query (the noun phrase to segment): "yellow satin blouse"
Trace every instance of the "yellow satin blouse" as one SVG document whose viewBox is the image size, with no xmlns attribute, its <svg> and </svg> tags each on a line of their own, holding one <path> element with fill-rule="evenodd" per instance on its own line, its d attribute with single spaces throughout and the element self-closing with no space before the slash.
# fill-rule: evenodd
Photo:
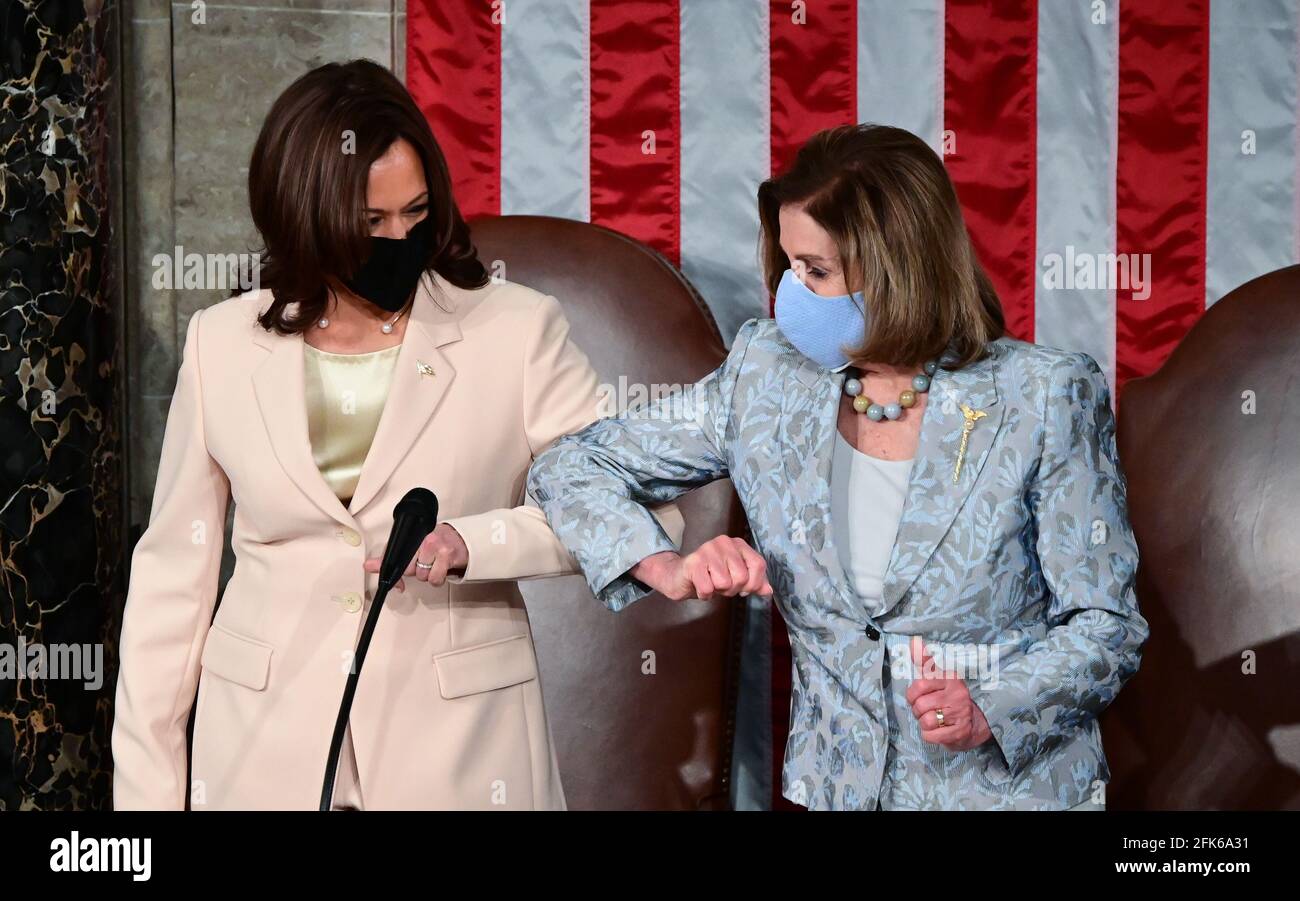
<svg viewBox="0 0 1300 901">
<path fill-rule="evenodd" d="M 327 353 L 304 343 L 306 397 L 310 440 L 315 463 L 329 486 L 345 505 L 352 499 L 362 466 L 375 434 L 388 393 L 400 345 L 373 352 L 354 354 Z"/>
</svg>

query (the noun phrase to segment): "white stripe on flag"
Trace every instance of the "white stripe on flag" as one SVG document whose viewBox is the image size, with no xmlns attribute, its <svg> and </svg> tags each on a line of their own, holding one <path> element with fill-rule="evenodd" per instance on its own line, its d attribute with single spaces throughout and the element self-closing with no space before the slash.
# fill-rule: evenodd
<svg viewBox="0 0 1300 901">
<path fill-rule="evenodd" d="M 1255 0 L 1249 3 L 1212 3 L 1207 167 L 1206 307 L 1244 282 L 1297 261 L 1297 133 L 1297 32 L 1299 15 L 1294 0 Z"/>
<path fill-rule="evenodd" d="M 857 19 L 857 116 L 859 122 L 869 122 L 903 128 L 922 138 L 938 153 L 941 149 L 941 134 L 943 123 L 944 24 L 945 18 L 944 0 L 859 0 Z"/>
<path fill-rule="evenodd" d="M 1106 374 L 1114 392 L 1116 361 L 1115 285 L 1109 283 L 1110 261 L 1116 250 L 1116 193 L 1119 1 L 1107 0 L 1104 7 L 1087 3 L 1040 3 L 1038 8 L 1037 117 L 1037 266 L 1035 274 L 1035 342 L 1090 354 Z M 1068 278 L 1078 263 L 1092 266 L 1099 279 L 1092 288 L 1079 287 L 1077 281 L 1066 281 L 1064 287 L 1049 287 L 1044 283 L 1049 257 Z"/>
<path fill-rule="evenodd" d="M 770 123 L 769 16 L 767 4 L 746 0 L 711 0 L 707 3 L 682 3 L 680 10 L 680 216 L 682 271 L 705 297 L 728 347 L 740 325 L 751 317 L 767 317 L 768 300 L 758 257 L 757 187 L 770 173 Z M 732 805 L 741 810 L 770 810 L 772 787 L 770 604 L 749 601 L 742 645 L 733 759 Z"/>
<path fill-rule="evenodd" d="M 707 301 L 728 347 L 741 324 L 752 317 L 767 317 L 768 301 L 758 262 L 757 188 L 770 172 L 769 54 L 767 5 L 749 0 L 711 0 L 707 3 L 682 3 L 680 11 L 680 121 L 681 125 L 680 208 L 682 270 Z"/>
<path fill-rule="evenodd" d="M 501 150 L 501 213 L 550 215 L 590 222 L 589 83 L 588 0 L 510 0 L 501 36 L 502 145 Z"/>
</svg>

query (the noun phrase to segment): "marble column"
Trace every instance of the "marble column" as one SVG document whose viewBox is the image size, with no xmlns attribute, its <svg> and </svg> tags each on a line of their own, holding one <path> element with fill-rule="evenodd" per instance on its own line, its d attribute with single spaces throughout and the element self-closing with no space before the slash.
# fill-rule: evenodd
<svg viewBox="0 0 1300 901">
<path fill-rule="evenodd" d="M 0 226 L 0 798 L 0 810 L 106 808 L 111 786 L 109 732 L 124 571 L 122 313 L 116 217 L 120 166 L 118 69 L 119 6 L 112 0 L 55 3 L 13 0 L 0 7 L 0 147 L 3 153 Z"/>
</svg>

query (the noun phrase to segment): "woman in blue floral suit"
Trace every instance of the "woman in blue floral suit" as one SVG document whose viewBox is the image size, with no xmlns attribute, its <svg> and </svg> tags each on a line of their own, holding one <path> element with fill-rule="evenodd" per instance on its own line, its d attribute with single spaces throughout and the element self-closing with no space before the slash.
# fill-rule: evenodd
<svg viewBox="0 0 1300 901">
<path fill-rule="evenodd" d="M 784 764 L 783 795 L 812 809 L 1099 809 L 1109 775 L 1096 718 L 1135 671 L 1149 630 L 1133 595 L 1138 553 L 1129 524 L 1107 381 L 1092 358 L 1006 338 L 999 301 L 973 252 L 952 185 L 938 156 L 920 139 L 900 129 L 867 125 L 836 128 L 811 138 L 788 171 L 759 190 L 765 276 L 775 296 L 775 318 L 746 322 L 722 367 L 685 391 L 562 439 L 534 462 L 528 489 L 604 604 L 617 611 L 654 588 L 675 599 L 770 594 L 788 626 L 793 660 L 791 723 Z M 670 501 L 692 488 L 729 476 L 747 513 L 754 544 L 721 535 L 683 558 L 644 505 Z"/>
</svg>

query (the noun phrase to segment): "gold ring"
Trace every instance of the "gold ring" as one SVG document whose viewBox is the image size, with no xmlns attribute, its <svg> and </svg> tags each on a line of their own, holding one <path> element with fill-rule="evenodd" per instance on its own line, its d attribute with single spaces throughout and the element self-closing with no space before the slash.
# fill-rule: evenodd
<svg viewBox="0 0 1300 901">
<path fill-rule="evenodd" d="M 936 720 L 939 726 L 942 727 L 945 725 L 944 714 L 941 708 L 936 708 L 935 713 Z"/>
</svg>

